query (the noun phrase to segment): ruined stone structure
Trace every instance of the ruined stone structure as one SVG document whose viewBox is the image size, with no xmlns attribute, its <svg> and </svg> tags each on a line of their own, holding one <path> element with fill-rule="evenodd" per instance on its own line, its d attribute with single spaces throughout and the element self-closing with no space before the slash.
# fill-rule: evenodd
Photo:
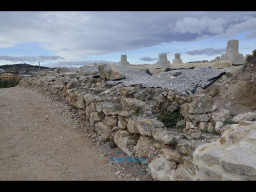
<svg viewBox="0 0 256 192">
<path fill-rule="evenodd" d="M 159 55 L 159 59 L 156 63 L 156 67 L 162 68 L 165 67 L 170 67 L 170 61 L 167 60 L 167 53 L 160 53 Z"/>
<path fill-rule="evenodd" d="M 118 64 L 120 65 L 118 66 L 125 66 L 129 65 L 129 62 L 127 60 L 127 55 L 121 55 L 121 60 Z"/>
<path fill-rule="evenodd" d="M 231 62 L 231 64 L 243 64 L 244 62 L 243 54 L 241 54 L 237 51 L 239 51 L 238 47 L 239 49 L 239 40 L 229 40 L 227 43 L 226 54 L 224 54 L 221 56 L 221 60 L 223 60 Z"/>
<path fill-rule="evenodd" d="M 182 64 L 182 60 L 180 58 L 180 54 L 178 53 L 175 54 L 175 59 L 173 60 L 173 64 Z"/>
</svg>

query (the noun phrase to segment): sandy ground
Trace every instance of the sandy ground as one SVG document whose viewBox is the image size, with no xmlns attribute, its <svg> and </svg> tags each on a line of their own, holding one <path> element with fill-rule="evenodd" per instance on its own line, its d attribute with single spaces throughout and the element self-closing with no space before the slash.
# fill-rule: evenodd
<svg viewBox="0 0 256 192">
<path fill-rule="evenodd" d="M 0 180 L 121 180 L 111 169 L 109 165 L 109 158 L 101 155 L 102 153 L 99 148 L 95 145 L 77 130 L 72 128 L 65 122 L 63 117 L 50 110 L 52 103 L 47 100 L 44 96 L 31 90 L 18 87 L 0 89 Z"/>
</svg>

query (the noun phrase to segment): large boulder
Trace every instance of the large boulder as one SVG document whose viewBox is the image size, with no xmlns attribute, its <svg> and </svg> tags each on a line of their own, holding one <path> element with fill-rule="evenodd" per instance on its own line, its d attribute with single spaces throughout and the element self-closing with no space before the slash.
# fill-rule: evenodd
<svg viewBox="0 0 256 192">
<path fill-rule="evenodd" d="M 221 138 L 215 141 L 203 145 L 198 147 L 195 151 L 193 155 L 193 160 L 196 167 L 196 179 L 199 180 L 256 180 L 256 123 L 254 122 L 245 121 L 223 132 L 223 134 Z"/>
<path fill-rule="evenodd" d="M 121 73 L 119 71 L 113 64 L 109 63 L 107 64 L 102 64 L 98 66 L 99 73 L 100 77 L 101 77 L 107 80 L 118 80 L 122 78 Z"/>
</svg>

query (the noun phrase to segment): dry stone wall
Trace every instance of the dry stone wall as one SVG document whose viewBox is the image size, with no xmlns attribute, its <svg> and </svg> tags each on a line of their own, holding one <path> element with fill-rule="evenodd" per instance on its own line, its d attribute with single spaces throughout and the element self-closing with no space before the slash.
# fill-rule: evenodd
<svg viewBox="0 0 256 192">
<path fill-rule="evenodd" d="M 168 89 L 160 88 L 141 87 L 140 85 L 130 86 L 125 86 L 121 84 L 113 86 L 105 83 L 105 80 L 98 75 L 92 74 L 82 75 L 76 72 L 62 72 L 56 71 L 33 75 L 32 77 L 21 80 L 19 86 L 28 87 L 36 87 L 49 92 L 56 96 L 66 101 L 75 108 L 84 112 L 86 121 L 91 125 L 90 129 L 96 133 L 99 142 L 112 142 L 121 150 L 129 156 L 141 158 L 145 158 L 153 179 L 158 180 L 194 180 L 196 171 L 193 161 L 193 154 L 196 148 L 201 145 L 212 141 L 220 137 L 221 132 L 225 124 L 225 120 L 229 118 L 229 111 L 222 109 L 217 109 L 211 97 L 206 95 L 202 95 L 188 96 Z M 170 114 L 181 114 L 179 121 L 171 128 L 166 128 Z M 163 116 L 160 122 L 158 116 Z M 167 122 L 163 120 L 166 117 Z"/>
</svg>

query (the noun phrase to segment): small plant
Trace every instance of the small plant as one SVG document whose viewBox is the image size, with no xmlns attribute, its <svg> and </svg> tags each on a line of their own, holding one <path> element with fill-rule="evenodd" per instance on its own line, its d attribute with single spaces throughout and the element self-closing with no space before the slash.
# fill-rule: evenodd
<svg viewBox="0 0 256 192">
<path fill-rule="evenodd" d="M 141 108 L 137 108 L 133 114 L 133 115 L 137 115 L 141 112 L 142 108 L 140 107 Z"/>
<path fill-rule="evenodd" d="M 105 84 L 106 88 L 108 88 L 108 89 L 113 87 L 113 85 L 111 84 Z"/>
<path fill-rule="evenodd" d="M 256 49 L 252 51 L 254 53 L 252 55 L 248 55 L 246 58 L 246 62 L 249 63 L 251 63 L 256 64 Z"/>
<path fill-rule="evenodd" d="M 170 145 L 171 149 L 174 150 L 177 148 L 178 140 L 177 142 L 176 138 L 173 138 L 173 140 L 171 144 Z"/>
<path fill-rule="evenodd" d="M 235 122 L 231 119 L 230 118 L 226 120 L 222 123 L 225 125 L 230 124 L 236 124 L 236 122 Z"/>
<path fill-rule="evenodd" d="M 96 84 L 97 82 L 98 81 L 94 79 L 91 81 L 92 84 Z"/>
<path fill-rule="evenodd" d="M 174 112 L 166 111 L 165 112 L 161 112 L 163 113 L 161 114 L 157 117 L 157 120 L 161 121 L 167 129 L 168 128 L 175 128 L 177 123 L 178 122 L 182 120 L 183 118 L 179 111 Z"/>
</svg>

